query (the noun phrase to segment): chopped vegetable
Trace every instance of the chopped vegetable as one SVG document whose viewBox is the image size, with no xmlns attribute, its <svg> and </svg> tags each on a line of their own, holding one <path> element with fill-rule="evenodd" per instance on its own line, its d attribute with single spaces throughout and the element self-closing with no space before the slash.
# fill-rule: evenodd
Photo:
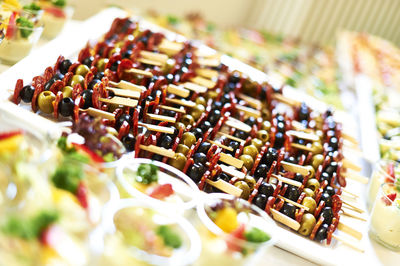
<svg viewBox="0 0 400 266">
<path fill-rule="evenodd" d="M 12 39 L 15 35 L 17 30 L 16 23 L 16 12 L 12 12 L 9 19 L 7 28 L 5 37 L 8 39 Z"/>
<path fill-rule="evenodd" d="M 173 194 L 174 192 L 171 184 L 161 184 L 163 185 L 159 185 L 154 188 L 149 195 L 154 198 L 159 199 L 163 199 Z"/>
<path fill-rule="evenodd" d="M 175 249 L 180 248 L 182 244 L 182 240 L 179 235 L 175 232 L 169 227 L 165 225 L 162 225 L 157 228 L 156 232 L 163 240 L 165 245 L 171 247 Z"/>
<path fill-rule="evenodd" d="M 244 235 L 246 240 L 250 242 L 259 243 L 265 242 L 270 240 L 270 236 L 266 233 L 258 228 L 254 227 L 247 231 L 246 231 Z"/>
<path fill-rule="evenodd" d="M 233 232 L 239 225 L 239 223 L 237 219 L 237 213 L 235 209 L 231 207 L 226 207 L 221 210 L 217 212 L 217 215 L 215 221 L 214 221 L 216 225 L 226 232 L 229 233 Z"/>
<path fill-rule="evenodd" d="M 6 223 L 2 229 L 2 231 L 6 234 L 28 240 L 34 239 L 39 237 L 42 231 L 46 229 L 49 225 L 57 221 L 60 215 L 55 211 L 49 210 L 44 210 L 35 216 L 28 219 L 16 216 L 11 216 Z"/>
<path fill-rule="evenodd" d="M 28 19 L 24 17 L 19 17 L 16 21 L 17 25 L 21 27 L 20 30 L 21 36 L 24 38 L 28 38 L 33 31 L 34 24 Z"/>
<path fill-rule="evenodd" d="M 145 184 L 149 184 L 153 182 L 157 182 L 158 180 L 158 167 L 152 164 L 140 164 L 140 166 L 138 167 L 136 179 L 137 182 Z"/>
<path fill-rule="evenodd" d="M 40 6 L 39 6 L 34 2 L 33 2 L 28 5 L 23 6 L 24 11 L 25 10 L 32 11 L 37 11 L 41 10 Z"/>
<path fill-rule="evenodd" d="M 53 5 L 60 7 L 64 7 L 66 4 L 66 0 L 54 0 L 53 2 L 52 0 Z"/>
</svg>

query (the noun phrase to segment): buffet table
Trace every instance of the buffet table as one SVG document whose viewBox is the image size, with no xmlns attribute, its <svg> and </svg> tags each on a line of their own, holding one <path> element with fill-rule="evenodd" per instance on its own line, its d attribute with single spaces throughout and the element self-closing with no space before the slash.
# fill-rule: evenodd
<svg viewBox="0 0 400 266">
<path fill-rule="evenodd" d="M 362 223 L 348 219 L 343 219 L 358 229 L 363 235 L 361 243 L 365 249 L 364 253 L 355 251 L 347 246 L 343 245 L 332 247 L 326 247 L 307 240 L 303 243 L 305 239 L 285 229 L 282 229 L 282 239 L 278 239 L 276 246 L 268 250 L 268 254 L 264 255 L 257 265 L 273 264 L 274 265 L 314 265 L 314 263 L 322 264 L 343 265 L 355 265 L 359 264 L 374 265 L 396 265 L 400 258 L 400 254 L 389 251 L 371 240 L 368 236 L 368 227 L 366 222 Z M 49 42 L 41 40 L 32 52 L 32 54 L 11 68 L 0 64 L 0 83 L 2 86 L 0 93 L 0 99 L 4 99 L 8 94 L 14 88 L 16 79 L 21 78 L 21 71 L 27 70 L 23 79 L 27 81 L 33 77 L 34 73 L 28 69 L 31 65 L 38 69 L 43 69 L 52 62 L 61 53 L 69 57 L 76 56 L 76 52 L 91 38 L 96 38 L 101 35 L 101 32 L 108 28 L 111 21 L 116 17 L 124 14 L 121 10 L 115 9 L 107 9 L 85 22 L 72 21 L 68 22 L 64 30 L 60 36 Z M 352 188 L 352 192 L 360 195 L 361 201 L 365 203 L 365 194 L 366 186 L 362 186 L 353 182 L 348 181 Z M 345 123 L 353 130 L 354 135 L 358 135 L 359 130 L 355 118 L 346 114 L 340 114 L 346 118 Z M 319 102 L 299 93 L 300 98 L 305 99 L 313 105 L 318 108 Z M 259 76 L 263 79 L 263 74 L 253 69 L 249 68 L 254 73 L 254 76 Z M 231 60 L 241 68 L 246 69 L 247 67 L 242 65 L 234 60 Z M 370 171 L 364 171 L 363 174 L 369 177 Z M 364 162 L 358 161 L 364 163 L 363 168 L 370 169 Z M 46 55 L 48 58 L 41 60 L 42 55 Z M 68 42 L 73 36 L 74 42 Z M 365 204 L 361 207 L 366 210 Z M 92 25 L 98 25 L 94 29 Z M 365 219 L 368 216 L 364 212 Z M 226 60 L 230 61 L 228 57 Z"/>
</svg>

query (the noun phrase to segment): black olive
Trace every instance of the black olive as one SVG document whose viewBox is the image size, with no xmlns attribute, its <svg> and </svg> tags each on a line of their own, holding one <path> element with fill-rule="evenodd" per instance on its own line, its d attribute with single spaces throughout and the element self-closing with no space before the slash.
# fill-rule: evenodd
<svg viewBox="0 0 400 266">
<path fill-rule="evenodd" d="M 265 164 L 259 164 L 254 174 L 254 176 L 256 179 L 256 180 L 261 177 L 265 178 L 267 173 L 269 169 L 269 167 Z"/>
<path fill-rule="evenodd" d="M 198 139 L 203 137 L 203 133 L 201 129 L 198 127 L 194 128 L 190 131 L 195 135 L 196 139 Z"/>
<path fill-rule="evenodd" d="M 26 85 L 28 86 L 24 86 L 20 92 L 19 96 L 21 97 L 22 101 L 25 101 L 23 102 L 27 103 L 31 102 L 34 94 L 35 89 L 36 88 L 31 85 Z"/>
<path fill-rule="evenodd" d="M 217 176 L 217 180 L 219 179 L 223 180 L 227 182 L 229 182 L 231 178 L 226 174 L 224 173 L 222 173 Z"/>
<path fill-rule="evenodd" d="M 201 123 L 200 127 L 201 129 L 204 133 L 208 131 L 207 130 L 212 127 L 211 123 L 209 121 L 205 121 Z"/>
<path fill-rule="evenodd" d="M 65 117 L 72 116 L 73 114 L 75 105 L 73 99 L 68 97 L 64 98 L 60 101 L 58 108 L 60 114 Z"/>
<path fill-rule="evenodd" d="M 278 153 L 276 149 L 274 148 L 269 148 L 265 154 L 262 159 L 262 162 L 266 164 L 266 165 L 270 167 L 272 165 L 273 161 L 276 161 L 278 157 Z"/>
<path fill-rule="evenodd" d="M 295 206 L 290 203 L 285 203 L 282 208 L 281 211 L 284 214 L 289 217 L 293 219 L 295 218 L 296 208 Z"/>
<path fill-rule="evenodd" d="M 324 192 L 329 194 L 331 197 L 336 193 L 333 187 L 329 186 L 327 186 L 324 191 Z"/>
<path fill-rule="evenodd" d="M 88 89 L 93 89 L 95 85 L 101 82 L 99 79 L 93 79 L 88 85 Z"/>
<path fill-rule="evenodd" d="M 228 146 L 230 147 L 234 150 L 238 149 L 240 145 L 240 143 L 234 140 L 232 140 L 230 141 Z"/>
<path fill-rule="evenodd" d="M 328 185 L 331 181 L 331 177 L 327 172 L 323 172 L 322 174 L 321 172 L 320 180 L 318 181 L 323 182 L 325 179 L 328 183 Z"/>
<path fill-rule="evenodd" d="M 328 175 L 331 176 L 337 171 L 337 166 L 339 165 L 335 162 L 332 162 L 326 167 L 325 172 L 327 172 Z"/>
<path fill-rule="evenodd" d="M 272 184 L 270 184 L 266 182 L 262 182 L 258 189 L 259 193 L 264 194 L 267 198 L 273 195 L 274 190 L 275 190 Z"/>
<path fill-rule="evenodd" d="M 94 59 L 91 55 L 90 57 L 85 58 L 82 62 L 82 63 L 90 68 Z"/>
<path fill-rule="evenodd" d="M 218 121 L 220 118 L 221 114 L 219 110 L 216 109 L 211 111 L 208 117 L 208 121 L 213 125 L 215 125 Z"/>
<path fill-rule="evenodd" d="M 188 176 L 196 183 L 198 183 L 201 179 L 206 170 L 205 166 L 201 164 L 193 164 L 188 172 Z"/>
<path fill-rule="evenodd" d="M 64 75 L 60 73 L 55 73 L 57 74 L 54 74 L 52 78 L 55 80 L 62 80 L 64 77 Z"/>
<path fill-rule="evenodd" d="M 124 121 L 128 122 L 131 126 L 132 122 L 132 119 L 130 115 L 128 114 L 123 114 L 117 119 L 115 127 L 119 130 L 119 129 L 122 125 Z"/>
<path fill-rule="evenodd" d="M 284 122 L 285 120 L 284 116 L 279 114 L 279 115 L 276 116 L 277 122 Z"/>
<path fill-rule="evenodd" d="M 97 72 L 94 77 L 94 79 L 96 79 L 101 80 L 104 76 L 104 72 Z"/>
<path fill-rule="evenodd" d="M 261 209 L 264 210 L 268 199 L 264 194 L 258 194 L 253 200 L 253 204 L 254 204 Z"/>
<path fill-rule="evenodd" d="M 44 90 L 46 91 L 50 90 L 51 86 L 53 85 L 56 80 L 57 79 L 51 78 L 50 80 L 45 83 Z"/>
<path fill-rule="evenodd" d="M 120 61 L 118 60 L 114 62 L 113 63 L 110 67 L 110 70 L 113 71 L 117 71 L 118 67 L 120 63 Z"/>
<path fill-rule="evenodd" d="M 284 136 L 282 132 L 277 132 L 275 136 L 274 148 L 281 148 L 283 146 L 284 142 Z"/>
<path fill-rule="evenodd" d="M 194 163 L 206 164 L 207 160 L 206 154 L 198 152 L 196 152 L 193 156 Z"/>
<path fill-rule="evenodd" d="M 174 79 L 174 75 L 172 74 L 168 74 L 166 77 L 166 79 L 169 84 L 173 83 Z"/>
<path fill-rule="evenodd" d="M 296 173 L 294 179 L 296 181 L 303 183 L 304 178 L 303 175 L 302 175 L 298 173 Z"/>
<path fill-rule="evenodd" d="M 175 111 L 171 110 L 169 110 L 163 109 L 163 115 L 170 116 L 171 117 L 175 117 L 176 113 Z"/>
<path fill-rule="evenodd" d="M 132 54 L 132 50 L 126 50 L 126 51 L 122 53 L 122 57 L 125 58 L 130 58 L 130 57 Z"/>
<path fill-rule="evenodd" d="M 154 101 L 155 98 L 152 96 L 150 95 L 146 97 L 146 101 L 150 102 Z"/>
<path fill-rule="evenodd" d="M 222 94 L 221 101 L 222 105 L 226 105 L 224 104 L 229 103 L 231 102 L 231 98 L 230 98 L 229 94 L 224 94 L 223 96 Z"/>
<path fill-rule="evenodd" d="M 182 65 L 182 66 L 187 67 L 192 64 L 192 60 L 190 58 L 186 58 L 188 59 L 185 59 Z"/>
<path fill-rule="evenodd" d="M 333 212 L 331 207 L 325 207 L 322 211 L 320 215 L 320 216 L 324 218 L 324 222 L 323 223 L 327 224 L 331 224 L 333 217 Z"/>
<path fill-rule="evenodd" d="M 240 74 L 238 72 L 234 72 L 233 74 L 229 76 L 229 82 L 236 83 L 240 81 Z"/>
<path fill-rule="evenodd" d="M 163 156 L 158 154 L 154 154 L 152 158 L 152 160 L 158 161 L 162 161 L 163 160 Z"/>
<path fill-rule="evenodd" d="M 200 144 L 197 151 L 198 152 L 202 153 L 207 154 L 208 150 L 210 149 L 211 145 L 209 142 L 204 142 Z"/>
<path fill-rule="evenodd" d="M 295 157 L 291 156 L 287 158 L 286 157 L 285 161 L 290 163 L 297 164 L 297 161 Z"/>
<path fill-rule="evenodd" d="M 63 74 L 65 75 L 68 71 L 69 67 L 73 64 L 72 63 L 69 59 L 66 59 L 60 63 L 59 67 L 59 71 Z"/>
<path fill-rule="evenodd" d="M 323 193 L 321 196 L 321 199 L 320 200 L 325 202 L 325 206 L 328 207 L 332 207 L 332 200 L 331 196 L 327 193 Z"/>
<path fill-rule="evenodd" d="M 223 89 L 224 93 L 228 93 L 232 91 L 236 88 L 236 84 L 232 83 L 227 83 L 229 84 L 225 85 Z"/>
<path fill-rule="evenodd" d="M 234 134 L 235 137 L 242 139 L 246 139 L 248 135 L 249 134 L 244 131 L 240 130 L 236 130 Z"/>
<path fill-rule="evenodd" d="M 128 152 L 129 150 L 129 152 L 134 150 L 135 146 L 135 141 L 136 141 L 134 136 L 132 136 L 134 135 L 130 133 L 126 135 L 121 139 L 121 140 L 123 144 L 127 150 Z"/>
<path fill-rule="evenodd" d="M 92 97 L 93 91 L 91 90 L 84 90 L 81 94 L 84 100 L 83 110 L 84 109 L 88 109 L 86 108 L 92 107 Z"/>
<path fill-rule="evenodd" d="M 328 224 L 322 224 L 318 230 L 315 236 L 315 240 L 317 241 L 321 241 L 325 239 L 326 239 L 329 226 Z"/>
<path fill-rule="evenodd" d="M 278 132 L 284 133 L 285 131 L 285 123 L 283 122 L 278 122 L 277 124 L 277 128 Z"/>
<path fill-rule="evenodd" d="M 245 120 L 244 123 L 250 126 L 252 126 L 256 123 L 256 119 L 255 118 L 250 116 L 250 117 Z"/>
<path fill-rule="evenodd" d="M 215 110 L 213 109 L 221 110 L 223 105 L 220 101 L 214 101 L 211 106 L 212 109 Z"/>
<path fill-rule="evenodd" d="M 161 139 L 160 146 L 167 149 L 171 148 L 171 147 L 173 143 L 173 138 L 169 135 L 168 134 L 164 135 Z"/>
<path fill-rule="evenodd" d="M 300 193 L 298 189 L 298 188 L 289 185 L 288 189 L 286 190 L 285 197 L 293 201 L 297 201 L 297 200 L 299 197 Z"/>
<path fill-rule="evenodd" d="M 139 42 L 143 42 L 143 43 L 146 47 L 148 42 L 148 37 L 147 36 L 143 36 L 139 38 L 138 41 Z"/>
<path fill-rule="evenodd" d="M 337 150 L 339 146 L 338 139 L 335 137 L 331 137 L 329 141 L 329 146 L 332 147 L 333 150 Z"/>
</svg>

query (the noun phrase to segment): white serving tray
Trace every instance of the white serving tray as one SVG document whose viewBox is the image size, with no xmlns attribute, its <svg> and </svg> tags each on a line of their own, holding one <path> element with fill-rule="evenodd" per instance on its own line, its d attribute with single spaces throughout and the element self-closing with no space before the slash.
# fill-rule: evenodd
<svg viewBox="0 0 400 266">
<path fill-rule="evenodd" d="M 41 74 L 47 66 L 55 64 L 57 57 L 61 54 L 68 58 L 74 58 L 88 40 L 98 38 L 108 30 L 114 18 L 126 16 L 124 11 L 114 8 L 108 8 L 81 24 L 79 32 L 65 33 L 33 53 L 0 75 L 0 104 L 4 106 L 1 100 L 6 100 L 11 96 L 17 78 L 23 78 L 25 83 L 30 82 L 34 76 Z M 363 264 L 367 265 L 384 263 L 389 264 L 399 261 L 399 256 L 388 255 L 385 249 L 381 248 L 375 244 L 371 244 L 367 234 L 368 227 L 366 222 L 362 222 L 342 216 L 342 220 L 362 232 L 364 236 L 360 244 L 366 248 L 365 253 L 361 253 L 343 244 L 333 242 L 331 246 L 324 246 L 289 230 L 282 226 L 277 228 L 280 238 L 276 246 L 316 263 L 326 265 L 354 265 Z M 260 82 L 265 81 L 274 82 L 264 73 L 228 56 L 222 56 L 221 60 L 231 68 L 245 73 L 254 80 Z M 284 93 L 297 100 L 304 100 L 308 105 L 317 110 L 324 111 L 328 106 L 312 97 L 288 87 L 285 87 Z M 339 121 L 343 122 L 346 131 L 356 135 L 358 129 L 355 119 L 343 112 L 336 112 L 335 115 Z M 163 32 L 172 38 L 179 39 L 183 37 L 142 20 L 140 26 Z M 353 192 L 359 194 L 364 203 L 365 186 L 348 180 L 348 189 Z M 15 119 L 20 119 L 21 125 L 30 119 L 25 115 L 28 111 L 18 108 L 20 113 L 14 113 Z M 39 123 L 43 130 L 52 127 L 45 123 Z M 213 50 L 199 43 L 201 50 Z M 267 254 L 262 260 L 266 262 L 271 254 Z M 335 234 L 343 235 L 343 233 L 335 231 Z"/>
</svg>

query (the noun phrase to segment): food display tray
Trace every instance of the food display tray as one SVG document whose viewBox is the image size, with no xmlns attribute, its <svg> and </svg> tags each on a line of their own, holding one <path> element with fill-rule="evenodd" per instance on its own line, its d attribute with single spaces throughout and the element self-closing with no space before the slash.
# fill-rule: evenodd
<svg viewBox="0 0 400 266">
<path fill-rule="evenodd" d="M 110 26 L 114 18 L 127 16 L 127 12 L 114 8 L 104 10 L 81 24 L 78 31 L 66 32 L 33 53 L 0 75 L 0 104 L 11 96 L 17 79 L 22 78 L 26 84 L 35 76 L 41 74 L 46 67 L 54 64 L 60 54 L 68 58 L 76 58 L 79 51 L 89 40 L 98 39 Z M 326 246 L 313 241 L 298 234 L 283 226 L 277 227 L 279 238 L 276 246 L 316 263 L 326 265 L 356 265 L 360 264 L 375 265 L 384 262 L 389 264 L 399 260 L 399 256 L 387 256 L 386 250 L 371 243 L 368 234 L 368 223 L 342 216 L 341 220 L 359 231 L 364 235 L 360 243 L 360 248 L 365 248 L 365 252 L 359 252 L 341 243 L 333 241 L 332 246 Z M 252 79 L 259 82 L 268 81 L 274 85 L 275 81 L 270 79 L 266 74 L 230 57 L 223 55 L 220 60 L 231 69 L 245 73 Z M 28 123 L 33 114 L 23 108 L 15 106 L 10 112 L 14 119 L 20 121 L 21 125 L 29 125 L 36 128 L 45 134 L 48 131 L 57 129 L 54 123 L 39 119 L 33 123 Z M 305 101 L 312 108 L 321 111 L 326 110 L 327 106 L 314 98 L 288 87 L 284 87 L 284 94 L 289 98 Z M 342 122 L 347 133 L 357 137 L 358 128 L 355 118 L 345 113 L 337 111 L 335 115 L 338 121 Z M 346 189 L 361 196 L 356 205 L 366 210 L 364 202 L 366 186 L 349 179 Z M 150 23 L 141 20 L 141 26 L 162 32 L 179 40 L 185 38 Z M 199 43 L 198 47 L 206 52 L 213 50 Z M 358 158 L 350 155 L 348 159 L 359 164 Z M 268 262 L 268 257 L 274 254 L 263 255 L 262 262 Z M 345 237 L 352 238 L 337 230 L 335 234 Z"/>
</svg>

